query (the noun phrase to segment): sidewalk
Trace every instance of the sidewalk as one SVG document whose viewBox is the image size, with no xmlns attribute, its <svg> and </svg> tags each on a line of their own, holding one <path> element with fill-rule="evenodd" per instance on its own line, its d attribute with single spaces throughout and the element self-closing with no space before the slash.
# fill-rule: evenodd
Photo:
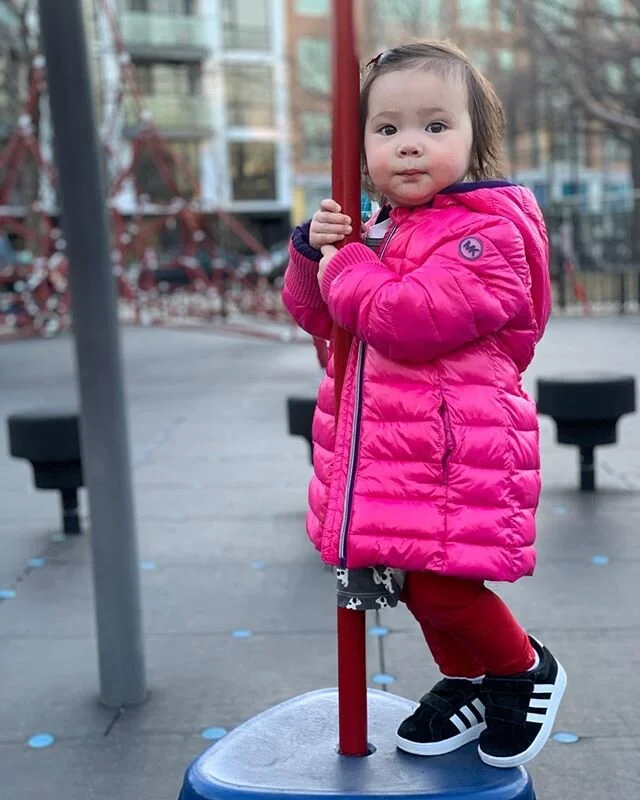
<svg viewBox="0 0 640 800">
<path fill-rule="evenodd" d="M 145 639 L 150 695 L 146 705 L 119 714 L 99 707 L 88 536 L 52 542 L 60 520 L 55 496 L 32 490 L 29 466 L 8 458 L 3 419 L 13 410 L 74 402 L 71 339 L 17 341 L 0 345 L 0 476 L 1 589 L 15 589 L 15 598 L 0 601 L 0 797 L 15 800 L 175 800 L 186 764 L 210 744 L 200 736 L 204 728 L 231 728 L 280 700 L 317 688 L 335 685 L 335 608 L 332 579 L 316 557 L 303 532 L 309 466 L 306 443 L 286 436 L 285 396 L 314 393 L 320 376 L 312 346 L 164 329 L 128 329 L 124 332 L 145 623 Z M 636 797 L 640 780 L 639 655 L 640 614 L 637 603 L 640 574 L 640 418 L 631 416 L 620 424 L 621 445 L 600 451 L 599 494 L 585 498 L 577 493 L 577 454 L 555 444 L 551 422 L 542 420 L 545 491 L 540 511 L 539 564 L 535 579 L 500 588 L 528 628 L 547 642 L 568 669 L 569 686 L 556 728 L 581 737 L 575 745 L 550 742 L 531 769 L 540 800 L 595 800 Z M 581 369 L 639 372 L 640 318 L 590 319 L 555 318 L 527 381 L 531 387 L 536 374 Z M 369 637 L 368 670 L 372 687 L 389 675 L 388 690 L 417 700 L 436 677 L 415 625 L 403 608 L 370 617 L 391 630 L 387 637 Z M 56 736 L 53 746 L 39 750 L 26 746 L 28 738 L 43 731 Z M 44 567 L 25 566 L 33 557 L 44 557 Z"/>
</svg>

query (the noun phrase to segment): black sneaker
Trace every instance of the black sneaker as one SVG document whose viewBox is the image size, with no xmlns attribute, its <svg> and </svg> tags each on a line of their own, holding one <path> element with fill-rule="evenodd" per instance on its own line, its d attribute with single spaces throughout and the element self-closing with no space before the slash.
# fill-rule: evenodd
<svg viewBox="0 0 640 800">
<path fill-rule="evenodd" d="M 413 714 L 402 722 L 398 729 L 396 736 L 397 747 L 409 753 L 430 756 L 448 753 L 478 738 L 486 726 L 484 720 L 484 704 L 481 696 L 483 684 L 464 679 L 444 678 L 435 685 L 432 690 L 423 696 L 418 707 Z"/>
<path fill-rule="evenodd" d="M 494 767 L 510 768 L 522 765 L 533 759 L 540 751 L 550 736 L 558 709 L 567 683 L 566 673 L 562 666 L 544 646 L 532 637 L 528 637 L 539 658 L 539 665 L 533 670 L 508 676 L 487 676 L 483 682 L 483 698 L 486 704 L 486 729 L 480 737 L 478 752 L 483 762 Z"/>
</svg>

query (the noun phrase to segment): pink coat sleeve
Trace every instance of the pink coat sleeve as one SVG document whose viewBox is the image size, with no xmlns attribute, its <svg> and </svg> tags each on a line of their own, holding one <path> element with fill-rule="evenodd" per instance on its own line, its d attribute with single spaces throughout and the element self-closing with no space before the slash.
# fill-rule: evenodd
<svg viewBox="0 0 640 800">
<path fill-rule="evenodd" d="M 321 292 L 327 302 L 329 311 L 338 324 L 391 359 L 420 363 L 435 359 L 476 339 L 498 331 L 516 318 L 525 325 L 534 326 L 530 286 L 530 274 L 522 238 L 516 226 L 506 220 L 491 218 L 465 229 L 464 233 L 445 242 L 422 263 L 400 275 L 386 268 L 370 249 L 360 244 L 350 244 L 342 248 L 329 264 L 322 279 Z"/>
<path fill-rule="evenodd" d="M 289 247 L 290 260 L 284 275 L 284 283 L 282 295 L 284 305 L 299 326 L 312 336 L 328 340 L 331 336 L 333 321 L 324 300 L 321 295 L 318 280 L 318 263 L 306 257 L 295 248 L 292 240 Z"/>
</svg>

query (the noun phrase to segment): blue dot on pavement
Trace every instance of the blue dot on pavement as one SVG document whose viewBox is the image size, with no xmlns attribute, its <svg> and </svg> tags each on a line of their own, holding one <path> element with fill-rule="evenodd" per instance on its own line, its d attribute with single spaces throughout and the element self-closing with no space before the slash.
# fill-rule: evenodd
<svg viewBox="0 0 640 800">
<path fill-rule="evenodd" d="M 224 727 L 211 727 L 203 730 L 201 734 L 202 738 L 208 740 L 217 740 L 222 738 L 226 735 L 227 731 Z"/>
<path fill-rule="evenodd" d="M 251 568 L 254 570 L 261 570 L 265 568 L 266 566 L 266 562 L 258 560 L 251 563 Z"/>
<path fill-rule="evenodd" d="M 53 542 L 61 542 L 65 541 L 67 537 L 64 533 L 60 532 L 56 533 L 54 533 L 49 539 Z"/>
<path fill-rule="evenodd" d="M 240 639 L 249 638 L 253 636 L 252 631 L 244 629 L 239 629 L 232 631 L 233 638 Z"/>
<path fill-rule="evenodd" d="M 144 561 L 140 563 L 140 569 L 144 571 L 148 571 L 155 570 L 156 566 L 155 562 L 149 561 Z"/>
<path fill-rule="evenodd" d="M 566 507 L 562 506 L 558 506 L 554 508 L 554 513 L 558 515 L 566 515 L 567 511 Z"/>
<path fill-rule="evenodd" d="M 556 732 L 552 737 L 553 740 L 557 742 L 567 744 L 571 744 L 575 743 L 579 741 L 579 736 L 573 733 L 569 732 Z"/>
<path fill-rule="evenodd" d="M 44 558 L 39 557 L 35 557 L 30 559 L 26 562 L 28 567 L 38 568 L 44 566 L 46 562 Z"/>
<path fill-rule="evenodd" d="M 15 590 L 11 590 L 3 589 L 4 590 L 0 590 L 0 599 L 11 599 L 15 598 L 16 594 Z"/>
<path fill-rule="evenodd" d="M 393 683 L 397 679 L 392 675 L 384 673 L 379 673 L 374 675 L 372 679 L 373 683 L 380 685 L 388 685 Z"/>
<path fill-rule="evenodd" d="M 591 560 L 594 565 L 605 565 L 609 563 L 609 557 L 604 555 L 594 555 Z"/>
<path fill-rule="evenodd" d="M 369 635 L 376 637 L 383 637 L 388 635 L 389 631 L 387 627 L 380 626 L 376 626 L 369 629 Z"/>
<path fill-rule="evenodd" d="M 46 733 L 41 733 L 32 736 L 28 739 L 27 743 L 29 747 L 36 749 L 42 749 L 48 747 L 54 743 L 55 739 L 53 735 Z"/>
</svg>

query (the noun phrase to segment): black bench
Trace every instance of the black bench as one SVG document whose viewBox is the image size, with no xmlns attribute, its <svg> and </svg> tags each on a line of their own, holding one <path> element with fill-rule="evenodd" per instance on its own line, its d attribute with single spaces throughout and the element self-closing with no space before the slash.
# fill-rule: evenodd
<svg viewBox="0 0 640 800">
<path fill-rule="evenodd" d="M 310 461 L 313 463 L 312 423 L 316 405 L 315 398 L 288 397 L 287 400 L 287 410 L 289 434 L 295 436 L 299 436 L 305 439 L 309 445 Z"/>
<path fill-rule="evenodd" d="M 578 446 L 580 454 L 580 489 L 584 492 L 595 491 L 595 462 L 594 451 L 596 447 L 617 443 L 617 423 L 622 415 L 636 412 L 635 391 L 635 378 L 631 376 L 601 373 L 585 374 L 540 378 L 537 382 L 537 407 L 539 413 L 552 417 L 556 423 L 558 443 Z"/>
<path fill-rule="evenodd" d="M 14 457 L 28 460 L 32 464 L 36 489 L 59 490 L 61 497 L 63 533 L 68 534 L 81 533 L 78 511 L 78 489 L 84 486 L 79 433 L 79 416 L 72 412 L 32 411 L 12 414 L 7 420 L 10 454 Z"/>
</svg>

